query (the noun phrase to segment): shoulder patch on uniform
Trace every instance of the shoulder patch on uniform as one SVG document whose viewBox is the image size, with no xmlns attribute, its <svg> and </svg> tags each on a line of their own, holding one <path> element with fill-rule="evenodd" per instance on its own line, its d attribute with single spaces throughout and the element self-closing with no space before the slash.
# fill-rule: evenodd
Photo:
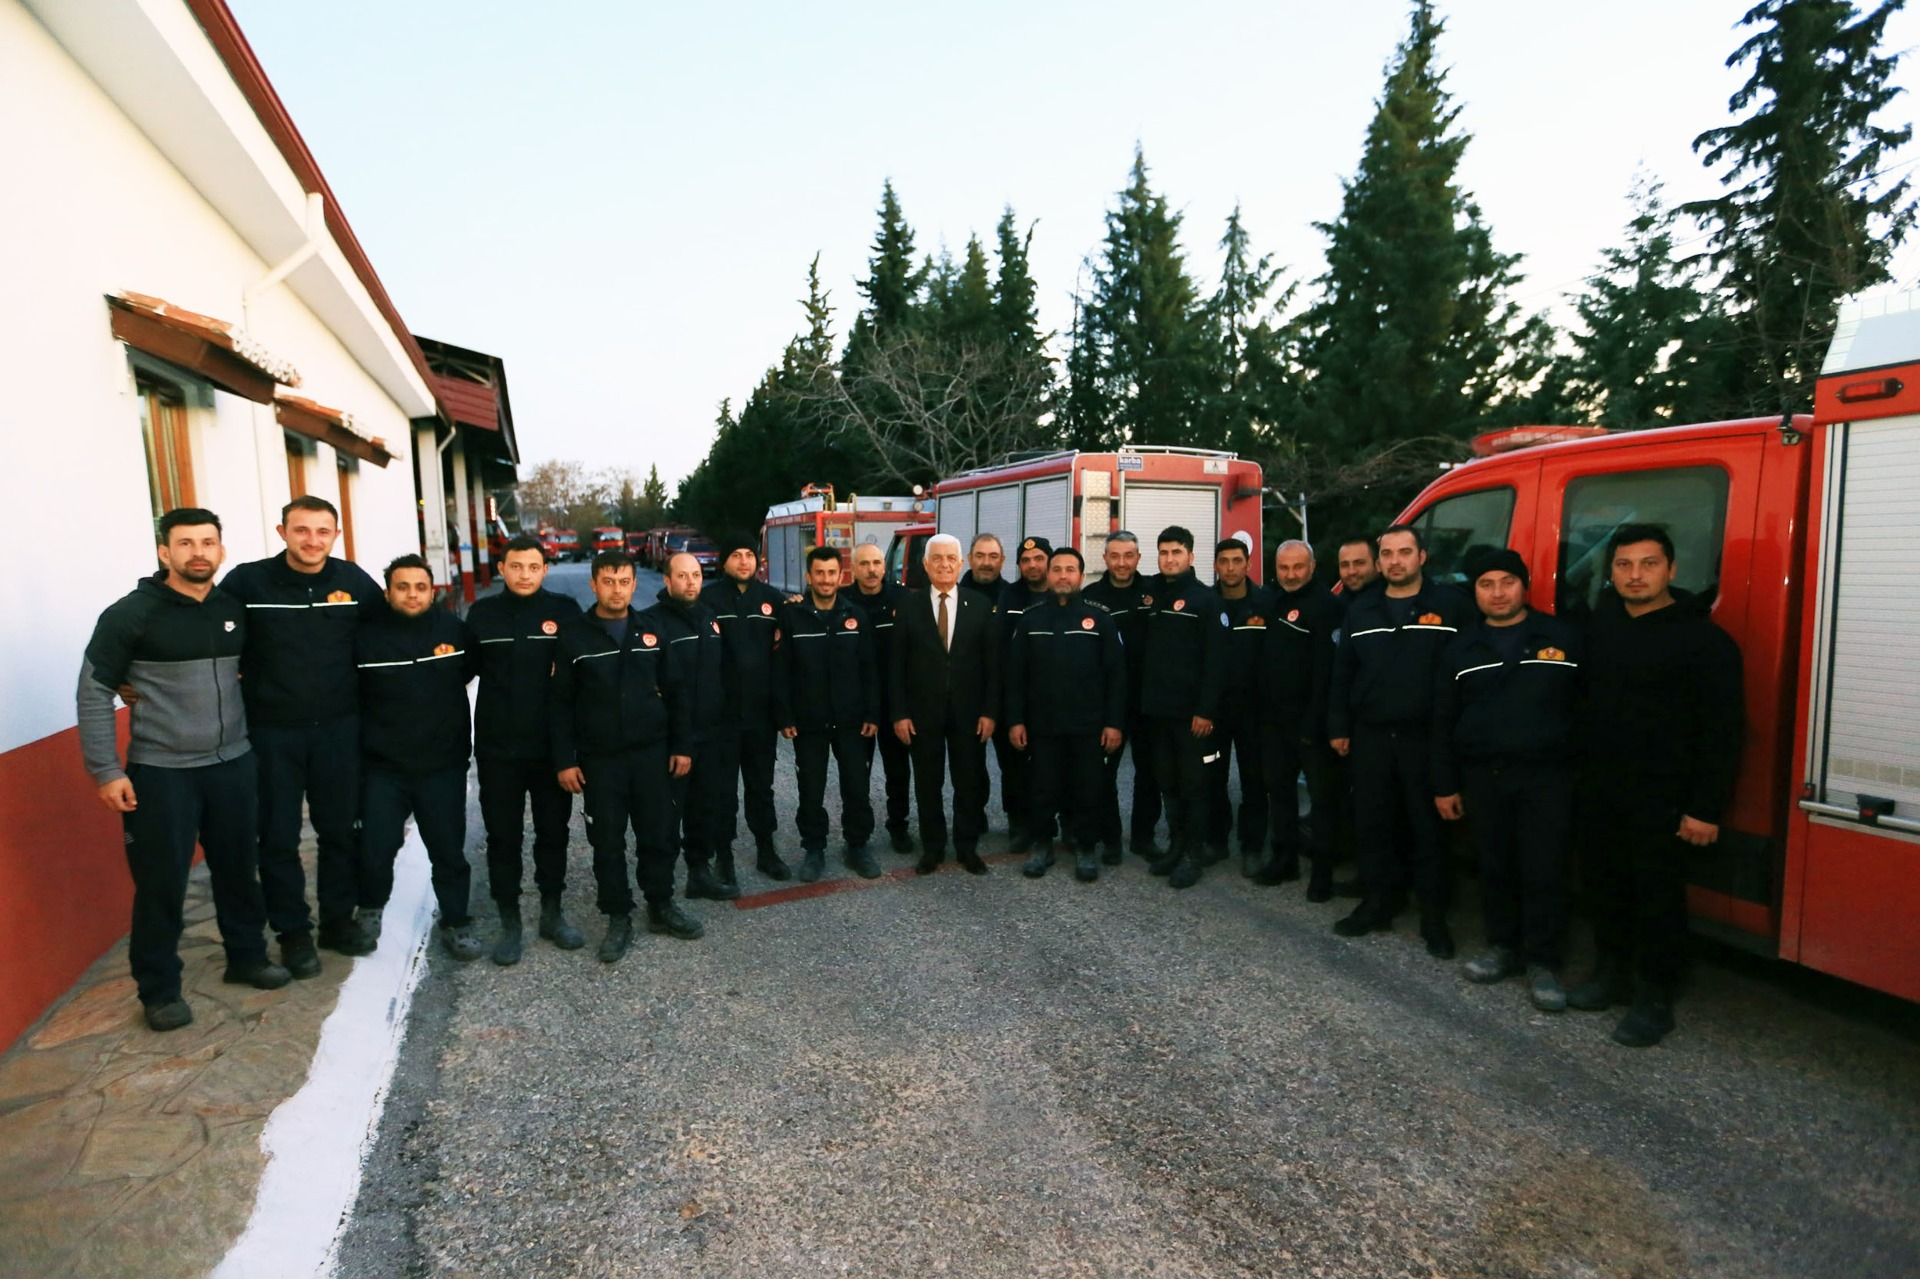
<svg viewBox="0 0 1920 1279">
<path fill-rule="evenodd" d="M 1423 625 L 1439 625 L 1443 623 L 1443 618 L 1437 613 L 1428 612 L 1421 615 L 1418 619 L 1418 624 Z"/>
<path fill-rule="evenodd" d="M 1095 619 L 1089 616 L 1081 619 L 1081 627 L 1085 630 L 1091 630 L 1095 628 Z"/>
<path fill-rule="evenodd" d="M 336 589 L 327 595 L 327 603 L 349 603 L 354 601 L 351 593 L 343 589 Z"/>
<path fill-rule="evenodd" d="M 550 619 L 542 622 L 541 627 L 542 633 L 549 635 L 556 635 L 559 628 L 556 621 Z"/>
</svg>

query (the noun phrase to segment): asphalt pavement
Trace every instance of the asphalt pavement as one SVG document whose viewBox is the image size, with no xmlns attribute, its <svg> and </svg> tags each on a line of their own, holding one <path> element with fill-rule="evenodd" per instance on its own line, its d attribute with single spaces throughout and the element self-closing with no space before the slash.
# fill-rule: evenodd
<svg viewBox="0 0 1920 1279">
<path fill-rule="evenodd" d="M 1089 886 L 1058 870 L 1034 883 L 1003 861 L 986 877 L 896 875 L 846 891 L 758 906 L 693 903 L 708 932 L 696 943 L 642 934 L 624 962 L 601 965 L 588 855 L 577 821 L 566 902 L 590 943 L 572 954 L 535 941 L 517 968 L 432 958 L 341 1260 L 341 1275 L 1568 1276 L 1915 1276 L 1920 1267 L 1920 1011 L 1867 991 L 1703 945 L 1675 1034 L 1656 1050 L 1628 1051 L 1609 1042 L 1610 1016 L 1534 1013 L 1518 983 L 1478 988 L 1426 954 L 1411 927 L 1350 942 L 1328 930 L 1344 904 L 1309 905 L 1297 885 L 1257 888 L 1223 863 L 1181 894 L 1133 859 Z M 783 854 L 796 857 L 792 753 L 783 746 L 776 781 Z M 477 813 L 469 824 L 477 918 L 492 931 Z M 779 887 L 753 873 L 743 830 L 742 884 L 750 894 Z M 1465 955 L 1478 939 L 1469 907 L 1454 912 Z M 584 566 L 560 566 L 556 586 L 584 585 Z"/>
</svg>

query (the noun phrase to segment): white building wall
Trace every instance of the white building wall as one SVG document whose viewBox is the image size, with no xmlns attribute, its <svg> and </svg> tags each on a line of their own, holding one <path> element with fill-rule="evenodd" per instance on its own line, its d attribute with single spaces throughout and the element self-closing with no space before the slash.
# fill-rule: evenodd
<svg viewBox="0 0 1920 1279">
<path fill-rule="evenodd" d="M 129 353 L 111 334 L 105 296 L 130 288 L 245 327 L 273 353 L 292 362 L 305 378 L 297 393 L 347 411 L 398 455 L 386 469 L 362 464 L 354 493 L 355 557 L 371 570 L 418 545 L 408 415 L 285 283 L 246 305 L 246 290 L 271 268 L 17 0 L 0 0 L 0 279 L 8 285 L 0 316 L 0 441 L 0 532 L 13 552 L 10 594 L 19 605 L 0 616 L 0 752 L 73 726 L 73 681 L 97 613 L 154 566 L 145 461 Z M 278 549 L 272 528 L 289 494 L 282 432 L 270 409 L 221 392 L 190 401 L 196 500 L 224 519 L 230 565 Z M 324 444 L 308 465 L 313 488 L 333 497 L 335 456 Z M 328 245 L 333 264 L 317 259 L 301 271 L 337 269 L 339 253 Z"/>
</svg>

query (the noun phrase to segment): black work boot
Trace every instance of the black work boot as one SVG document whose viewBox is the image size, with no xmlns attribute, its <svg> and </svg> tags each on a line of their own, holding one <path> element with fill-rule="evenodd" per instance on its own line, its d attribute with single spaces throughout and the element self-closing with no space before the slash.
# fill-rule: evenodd
<svg viewBox="0 0 1920 1279">
<path fill-rule="evenodd" d="M 1642 982 L 1627 1013 L 1617 1025 L 1612 1034 L 1614 1042 L 1629 1047 L 1649 1047 L 1657 1044 L 1675 1028 L 1671 990 L 1659 984 Z"/>
<path fill-rule="evenodd" d="M 1031 856 L 1022 866 L 1021 872 L 1026 878 L 1035 879 L 1042 878 L 1055 862 L 1055 856 L 1051 841 L 1041 841 L 1034 849 Z"/>
<path fill-rule="evenodd" d="M 862 844 L 847 848 L 844 858 L 844 864 L 862 879 L 875 879 L 880 877 L 883 872 L 868 845 Z"/>
<path fill-rule="evenodd" d="M 718 850 L 715 856 L 714 866 L 716 879 L 727 894 L 724 900 L 732 900 L 742 894 L 738 883 L 735 862 L 731 846 Z"/>
<path fill-rule="evenodd" d="M 620 960 L 628 951 L 632 938 L 632 920 L 629 914 L 608 915 L 608 930 L 598 950 L 598 957 L 602 962 L 611 964 Z"/>
<path fill-rule="evenodd" d="M 684 940 L 698 939 L 704 935 L 704 928 L 701 923 L 683 910 L 676 901 L 669 899 L 663 902 L 647 902 L 648 932 L 665 934 Z"/>
<path fill-rule="evenodd" d="M 348 956 L 360 956 L 372 953 L 375 948 L 375 940 L 366 935 L 351 916 L 342 920 L 321 924 L 315 937 L 318 946 Z"/>
<path fill-rule="evenodd" d="M 1178 849 L 1170 847 L 1164 852 L 1156 853 L 1149 862 L 1148 867 L 1149 873 L 1155 876 L 1169 876 L 1181 860 L 1181 854 Z"/>
<path fill-rule="evenodd" d="M 1306 898 L 1309 902 L 1322 903 L 1332 900 L 1334 893 L 1331 859 L 1324 855 L 1311 859 L 1311 869 L 1309 874 Z"/>
<path fill-rule="evenodd" d="M 1431 914 L 1423 916 L 1420 931 L 1429 955 L 1438 960 L 1449 961 L 1456 956 L 1456 946 L 1444 916 Z"/>
<path fill-rule="evenodd" d="M 724 888 L 714 876 L 705 859 L 697 859 L 689 862 L 684 895 L 690 899 L 729 900 Z"/>
<path fill-rule="evenodd" d="M 896 854 L 909 855 L 916 851 L 915 842 L 909 831 L 904 828 L 889 830 L 890 849 Z"/>
<path fill-rule="evenodd" d="M 1074 874 L 1077 881 L 1086 883 L 1095 882 L 1098 878 L 1102 859 L 1096 856 L 1091 848 L 1083 847 L 1076 854 Z"/>
<path fill-rule="evenodd" d="M 792 869 L 778 856 L 771 836 L 756 836 L 756 867 L 760 873 L 777 881 L 785 881 L 792 878 Z"/>
<path fill-rule="evenodd" d="M 1332 929 L 1337 935 L 1345 937 L 1359 937 L 1371 932 L 1390 928 L 1391 920 L 1371 902 L 1363 898 L 1361 904 L 1349 914 L 1336 921 Z"/>
<path fill-rule="evenodd" d="M 191 1023 L 193 1019 L 191 1007 L 179 996 L 165 999 L 159 999 L 143 1003 L 144 1017 L 150 1029 L 156 1032 L 166 1032 L 179 1029 Z"/>
<path fill-rule="evenodd" d="M 278 989 L 287 985 L 293 978 L 288 968 L 273 964 L 263 957 L 252 961 L 229 962 L 225 969 L 222 980 L 225 984 L 247 985 L 263 990 Z"/>
<path fill-rule="evenodd" d="M 280 950 L 282 963 L 294 979 L 303 980 L 319 975 L 321 971 L 321 961 L 311 933 L 303 933 L 280 939 Z"/>
<path fill-rule="evenodd" d="M 1168 876 L 1169 885 L 1177 890 L 1191 887 L 1198 883 L 1202 877 L 1203 861 L 1190 853 L 1183 853 L 1177 859 Z"/>
<path fill-rule="evenodd" d="M 518 903 L 512 905 L 500 904 L 499 909 L 501 929 L 491 952 L 492 961 L 501 966 L 511 966 L 521 961 L 523 945 L 523 922 Z"/>
<path fill-rule="evenodd" d="M 1585 1011 L 1603 1011 L 1629 1001 L 1633 995 L 1633 986 L 1624 966 L 1616 956 L 1601 955 L 1590 978 L 1566 990 L 1568 1007 Z"/>
<path fill-rule="evenodd" d="M 569 950 L 581 948 L 585 940 L 582 933 L 564 917 L 560 897 L 556 895 L 542 895 L 538 931 L 541 938 L 552 942 L 558 949 Z"/>
<path fill-rule="evenodd" d="M 824 872 L 824 849 L 805 849 L 797 876 L 804 884 L 818 881 Z"/>
</svg>

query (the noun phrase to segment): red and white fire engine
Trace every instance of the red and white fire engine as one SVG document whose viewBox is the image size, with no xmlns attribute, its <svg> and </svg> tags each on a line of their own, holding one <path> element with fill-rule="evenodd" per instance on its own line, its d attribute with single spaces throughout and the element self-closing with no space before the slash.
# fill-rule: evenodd
<svg viewBox="0 0 1920 1279">
<path fill-rule="evenodd" d="M 1482 457 L 1455 468 L 1427 488 L 1401 516 L 1426 535 L 1429 573 L 1456 583 L 1469 550 L 1502 544 L 1519 551 L 1531 567 L 1531 605 L 1576 620 L 1593 609 L 1609 579 L 1603 551 L 1610 532 L 1629 521 L 1662 525 L 1676 542 L 1676 584 L 1712 600 L 1712 616 L 1740 645 L 1744 659 L 1747 737 L 1735 798 L 1719 842 L 1696 860 L 1689 903 L 1702 931 L 1909 999 L 1920 999 L 1920 583 L 1912 564 L 1920 509 L 1920 295 L 1847 304 L 1817 388 L 1814 414 L 1613 433 L 1523 427 L 1481 438 Z"/>
<path fill-rule="evenodd" d="M 836 502 L 831 485 L 807 485 L 798 500 L 769 507 L 761 533 L 761 578 L 784 593 L 797 594 L 806 589 L 805 563 L 807 553 L 819 545 L 833 547 L 841 551 L 843 582 L 851 581 L 851 556 L 856 545 L 873 544 L 885 549 L 896 527 L 924 519 L 919 499 L 912 496 L 850 496 L 844 503 Z"/>
<path fill-rule="evenodd" d="M 1195 537 L 1195 568 L 1203 581 L 1213 581 L 1213 546 L 1222 539 L 1239 535 L 1248 541 L 1254 581 L 1262 579 L 1262 472 L 1259 466 L 1232 453 L 1186 448 L 1141 447 L 1105 453 L 1064 451 L 969 471 L 939 482 L 933 490 L 936 519 L 900 532 L 889 552 L 889 574 L 896 580 L 920 585 L 925 539 L 936 532 L 958 536 L 964 552 L 979 533 L 998 536 L 1011 566 L 1022 539 L 1042 535 L 1056 548 L 1071 546 L 1081 551 L 1090 577 L 1101 572 L 1107 537 L 1122 529 L 1134 532 L 1141 544 L 1144 571 L 1154 572 L 1155 539 L 1160 531 L 1175 524 L 1189 529 Z"/>
</svg>

